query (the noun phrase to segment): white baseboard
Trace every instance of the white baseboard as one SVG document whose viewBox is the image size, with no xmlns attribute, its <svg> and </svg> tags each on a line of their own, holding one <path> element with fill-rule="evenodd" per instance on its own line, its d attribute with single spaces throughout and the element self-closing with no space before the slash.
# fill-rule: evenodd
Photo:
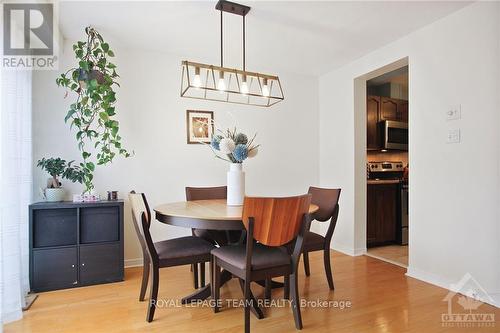
<svg viewBox="0 0 500 333">
<path fill-rule="evenodd" d="M 0 321 L 0 326 L 1 326 L 8 323 L 19 320 L 23 318 L 23 315 L 21 309 L 17 309 L 11 312 L 5 313 L 2 314 L 2 318 Z"/>
<path fill-rule="evenodd" d="M 367 251 L 366 247 L 362 248 L 354 248 L 346 246 L 337 243 L 333 246 L 332 244 L 331 249 L 341 252 L 350 256 L 357 256 L 364 255 Z"/>
<path fill-rule="evenodd" d="M 125 268 L 132 267 L 136 267 L 143 266 L 143 258 L 136 258 L 134 259 L 126 259 L 124 260 L 124 264 Z"/>
<path fill-rule="evenodd" d="M 457 281 L 453 281 L 446 279 L 441 276 L 421 270 L 408 266 L 406 276 L 408 276 L 422 281 L 445 289 L 454 292 L 459 292 L 456 290 L 452 290 L 450 287 L 457 283 Z M 500 294 L 489 294 L 493 301 L 480 299 L 481 302 L 487 303 L 496 307 L 500 309 Z"/>
<path fill-rule="evenodd" d="M 365 247 L 361 248 L 355 248 L 353 252 L 354 254 L 354 256 L 359 256 L 363 255 L 367 253 L 367 248 Z"/>
</svg>

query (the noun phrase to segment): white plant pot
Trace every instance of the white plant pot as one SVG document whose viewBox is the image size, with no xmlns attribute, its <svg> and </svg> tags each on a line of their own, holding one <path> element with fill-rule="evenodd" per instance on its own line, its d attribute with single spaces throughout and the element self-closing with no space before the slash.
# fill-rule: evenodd
<svg viewBox="0 0 500 333">
<path fill-rule="evenodd" d="M 229 171 L 227 173 L 227 205 L 232 206 L 242 206 L 245 194 L 245 174 L 242 170 L 242 163 L 231 163 Z"/>
<path fill-rule="evenodd" d="M 46 188 L 44 191 L 44 195 L 47 202 L 53 202 L 64 201 L 65 195 L 65 191 L 64 189 L 60 187 L 61 188 Z"/>
</svg>

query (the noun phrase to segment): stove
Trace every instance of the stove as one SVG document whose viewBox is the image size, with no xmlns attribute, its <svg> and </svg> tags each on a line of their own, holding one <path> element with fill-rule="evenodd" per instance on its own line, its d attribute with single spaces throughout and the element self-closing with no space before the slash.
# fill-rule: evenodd
<svg viewBox="0 0 500 333">
<path fill-rule="evenodd" d="M 408 183 L 404 176 L 405 167 L 403 162 L 399 161 L 386 161 L 382 162 L 367 162 L 367 182 L 376 186 L 379 184 L 394 184 L 394 186 L 398 186 L 397 197 L 395 197 L 397 210 L 396 239 L 396 242 L 401 245 L 408 245 Z"/>
<path fill-rule="evenodd" d="M 386 161 L 384 162 L 367 162 L 367 179 L 372 180 L 395 180 L 399 181 L 403 179 L 404 171 L 404 166 L 403 162 L 399 161 L 393 162 Z"/>
</svg>

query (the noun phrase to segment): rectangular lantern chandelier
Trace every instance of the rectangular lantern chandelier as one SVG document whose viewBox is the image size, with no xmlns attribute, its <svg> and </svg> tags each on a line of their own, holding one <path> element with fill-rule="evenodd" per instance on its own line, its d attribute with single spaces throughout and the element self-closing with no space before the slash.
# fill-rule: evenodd
<svg viewBox="0 0 500 333">
<path fill-rule="evenodd" d="M 284 98 L 282 87 L 278 76 L 246 71 L 245 64 L 245 16 L 249 12 L 250 7 L 223 0 L 219 0 L 215 8 L 220 11 L 221 55 L 221 62 L 220 66 L 206 64 L 188 61 L 182 61 L 182 66 L 181 97 L 200 99 L 232 103 L 269 107 L 285 99 Z M 223 12 L 227 12 L 233 14 L 242 16 L 243 22 L 243 69 L 228 68 L 223 66 Z"/>
</svg>

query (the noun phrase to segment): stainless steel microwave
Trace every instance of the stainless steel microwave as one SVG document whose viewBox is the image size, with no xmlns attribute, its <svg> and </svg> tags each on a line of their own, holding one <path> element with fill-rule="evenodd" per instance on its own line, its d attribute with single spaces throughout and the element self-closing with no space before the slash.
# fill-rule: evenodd
<svg viewBox="0 0 500 333">
<path fill-rule="evenodd" d="M 385 120 L 381 122 L 382 132 L 382 143 L 384 149 L 404 150 L 408 150 L 408 124 L 403 122 Z"/>
</svg>

